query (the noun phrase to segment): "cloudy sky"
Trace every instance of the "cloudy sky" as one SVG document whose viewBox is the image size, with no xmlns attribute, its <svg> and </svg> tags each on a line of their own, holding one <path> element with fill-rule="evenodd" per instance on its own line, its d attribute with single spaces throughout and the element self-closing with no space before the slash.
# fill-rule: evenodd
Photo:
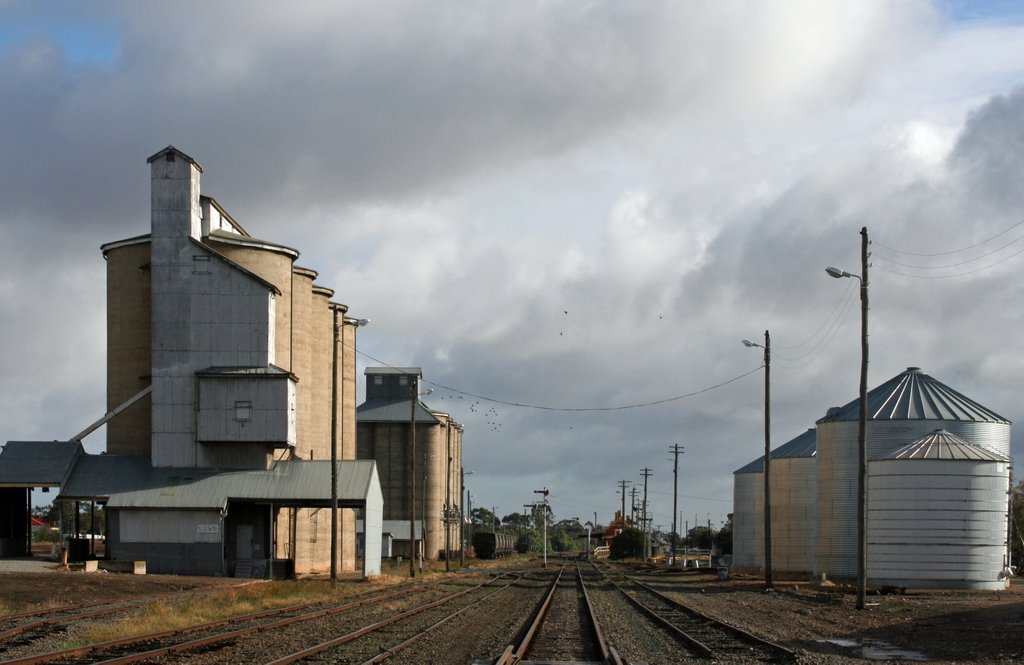
<svg viewBox="0 0 1024 665">
<path fill-rule="evenodd" d="M 0 440 L 64 440 L 103 414 L 105 403 L 105 274 L 100 244 L 148 232 L 148 156 L 171 143 L 204 165 L 203 187 L 253 234 L 294 247 L 355 316 L 373 319 L 359 334 L 360 366 L 420 366 L 436 391 L 424 401 L 465 424 L 465 462 L 474 504 L 511 513 L 548 486 L 555 516 L 608 521 L 618 504 L 617 481 L 641 482 L 641 468 L 653 468 L 649 492 L 655 524 L 671 526 L 671 444 L 681 444 L 680 510 L 718 524 L 732 508 L 732 473 L 763 449 L 762 352 L 740 344 L 772 332 L 772 443 L 782 444 L 858 393 L 859 323 L 856 281 L 828 279 L 827 264 L 860 272 L 860 227 L 872 238 L 870 388 L 914 365 L 1011 420 L 1024 424 L 1024 354 L 1020 354 L 1024 293 L 1024 186 L 1024 8 L 1013 2 L 922 1 L 644 2 L 592 1 L 300 3 L 254 7 L 242 2 L 82 3 L 0 0 L 0 353 Z M 85 441 L 93 453 L 105 447 L 101 431 Z M 1014 454 L 1021 455 L 1024 435 L 1014 434 Z"/>
</svg>

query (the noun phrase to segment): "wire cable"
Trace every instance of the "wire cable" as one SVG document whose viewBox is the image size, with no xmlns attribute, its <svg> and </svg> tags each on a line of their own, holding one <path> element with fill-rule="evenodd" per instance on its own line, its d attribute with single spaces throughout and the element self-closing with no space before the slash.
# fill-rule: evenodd
<svg viewBox="0 0 1024 665">
<path fill-rule="evenodd" d="M 959 249 L 936 253 L 918 253 L 902 250 L 887 246 L 873 239 L 872 244 L 894 252 L 910 256 L 927 257 L 933 257 L 946 256 L 958 253 L 979 247 L 1007 233 L 1024 224 L 1024 218 L 1008 228 L 985 240 L 970 246 L 964 247 Z"/>
<path fill-rule="evenodd" d="M 845 291 L 840 296 L 832 310 L 823 322 L 819 326 L 817 330 L 806 340 L 794 346 L 786 346 L 776 344 L 773 348 L 780 350 L 795 350 L 801 348 L 811 342 L 833 317 L 844 301 L 849 295 L 853 285 L 852 281 L 847 284 Z"/>
<path fill-rule="evenodd" d="M 422 379 L 420 382 L 454 393 L 496 404 L 512 407 L 561 412 L 600 412 L 625 410 L 656 406 L 677 401 L 706 393 L 730 384 L 757 372 L 764 368 L 763 364 L 756 368 L 717 384 L 688 393 L 671 397 L 640 403 L 613 406 L 591 407 L 559 407 L 502 400 L 466 391 L 428 380 Z M 356 353 L 392 369 L 401 369 L 356 349 Z"/>
<path fill-rule="evenodd" d="M 888 268 L 883 265 L 876 266 L 883 271 L 902 276 L 920 279 L 945 279 L 961 277 L 993 268 L 1023 253 L 1024 253 L 1024 248 L 1023 248 L 1006 257 L 993 263 L 970 270 L 956 273 L 941 275 L 920 275 L 908 273 Z"/>
<path fill-rule="evenodd" d="M 958 262 L 944 265 L 930 266 L 915 265 L 900 262 L 877 252 L 873 252 L 872 256 L 902 267 L 924 270 L 938 270 L 958 267 L 972 263 L 997 253 L 1010 246 L 1024 239 L 1023 235 L 995 249 L 973 258 Z"/>
</svg>

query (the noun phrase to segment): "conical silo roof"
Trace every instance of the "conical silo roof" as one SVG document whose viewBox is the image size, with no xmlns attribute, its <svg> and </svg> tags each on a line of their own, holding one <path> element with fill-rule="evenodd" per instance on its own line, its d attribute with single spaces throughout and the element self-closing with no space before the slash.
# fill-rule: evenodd
<svg viewBox="0 0 1024 665">
<path fill-rule="evenodd" d="M 1008 458 L 998 453 L 976 445 L 943 429 L 938 429 L 915 441 L 881 456 L 877 460 L 944 460 L 1008 462 Z"/>
<path fill-rule="evenodd" d="M 867 420 L 936 420 L 1009 423 L 1008 420 L 949 387 L 915 367 L 910 367 L 905 371 L 867 393 Z M 816 422 L 820 424 L 830 422 L 857 421 L 859 417 L 859 397 L 842 407 L 830 410 L 829 414 Z"/>
<path fill-rule="evenodd" d="M 771 451 L 771 459 L 814 457 L 816 449 L 816 428 L 810 428 L 793 439 Z M 750 473 L 764 473 L 764 456 L 762 455 L 756 459 L 736 470 L 733 474 Z"/>
</svg>

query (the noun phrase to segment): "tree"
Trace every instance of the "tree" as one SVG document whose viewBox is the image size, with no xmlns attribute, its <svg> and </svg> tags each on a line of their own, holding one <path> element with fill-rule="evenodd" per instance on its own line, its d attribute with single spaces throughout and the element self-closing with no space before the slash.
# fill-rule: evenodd
<svg viewBox="0 0 1024 665">
<path fill-rule="evenodd" d="M 644 535 L 641 530 L 631 527 L 627 527 L 623 532 L 616 536 L 612 541 L 609 558 L 617 560 L 633 557 L 639 557 L 643 555 L 644 541 Z"/>
<path fill-rule="evenodd" d="M 481 528 L 487 531 L 495 531 L 496 527 L 500 525 L 500 521 L 492 511 L 485 508 L 473 508 L 471 515 L 471 519 L 475 527 Z"/>
<path fill-rule="evenodd" d="M 531 524 L 531 516 L 516 512 L 510 514 L 502 517 L 502 525 L 506 528 L 519 532 L 530 528 Z"/>
<path fill-rule="evenodd" d="M 1010 554 L 1012 564 L 1017 570 L 1021 570 L 1024 563 L 1024 480 L 1011 488 L 1010 497 Z"/>
<path fill-rule="evenodd" d="M 716 546 L 721 554 L 732 554 L 733 550 L 733 522 L 732 524 L 733 513 L 727 515 L 727 520 L 719 532 L 715 535 L 714 540 Z"/>
</svg>

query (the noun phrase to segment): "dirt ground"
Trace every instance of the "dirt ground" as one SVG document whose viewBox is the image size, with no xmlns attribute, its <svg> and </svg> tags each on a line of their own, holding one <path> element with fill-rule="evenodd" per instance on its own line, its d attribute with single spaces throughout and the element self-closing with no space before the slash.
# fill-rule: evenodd
<svg viewBox="0 0 1024 665">
<path fill-rule="evenodd" d="M 1024 579 L 1002 592 L 909 591 L 902 595 L 868 595 L 866 609 L 857 611 L 853 594 L 838 588 L 822 589 L 807 583 L 777 582 L 773 593 L 765 593 L 758 579 L 717 580 L 711 577 L 679 583 L 668 576 L 654 584 L 700 607 L 705 612 L 800 652 L 802 662 L 853 662 L 855 658 L 871 657 L 876 660 L 928 660 L 932 662 L 980 663 L 1024 663 Z M 144 595 L 206 589 L 240 584 L 239 579 L 56 571 L 56 564 L 42 572 L 0 572 L 0 597 L 7 612 Z M 886 646 L 898 649 L 893 653 L 884 652 Z"/>
</svg>

